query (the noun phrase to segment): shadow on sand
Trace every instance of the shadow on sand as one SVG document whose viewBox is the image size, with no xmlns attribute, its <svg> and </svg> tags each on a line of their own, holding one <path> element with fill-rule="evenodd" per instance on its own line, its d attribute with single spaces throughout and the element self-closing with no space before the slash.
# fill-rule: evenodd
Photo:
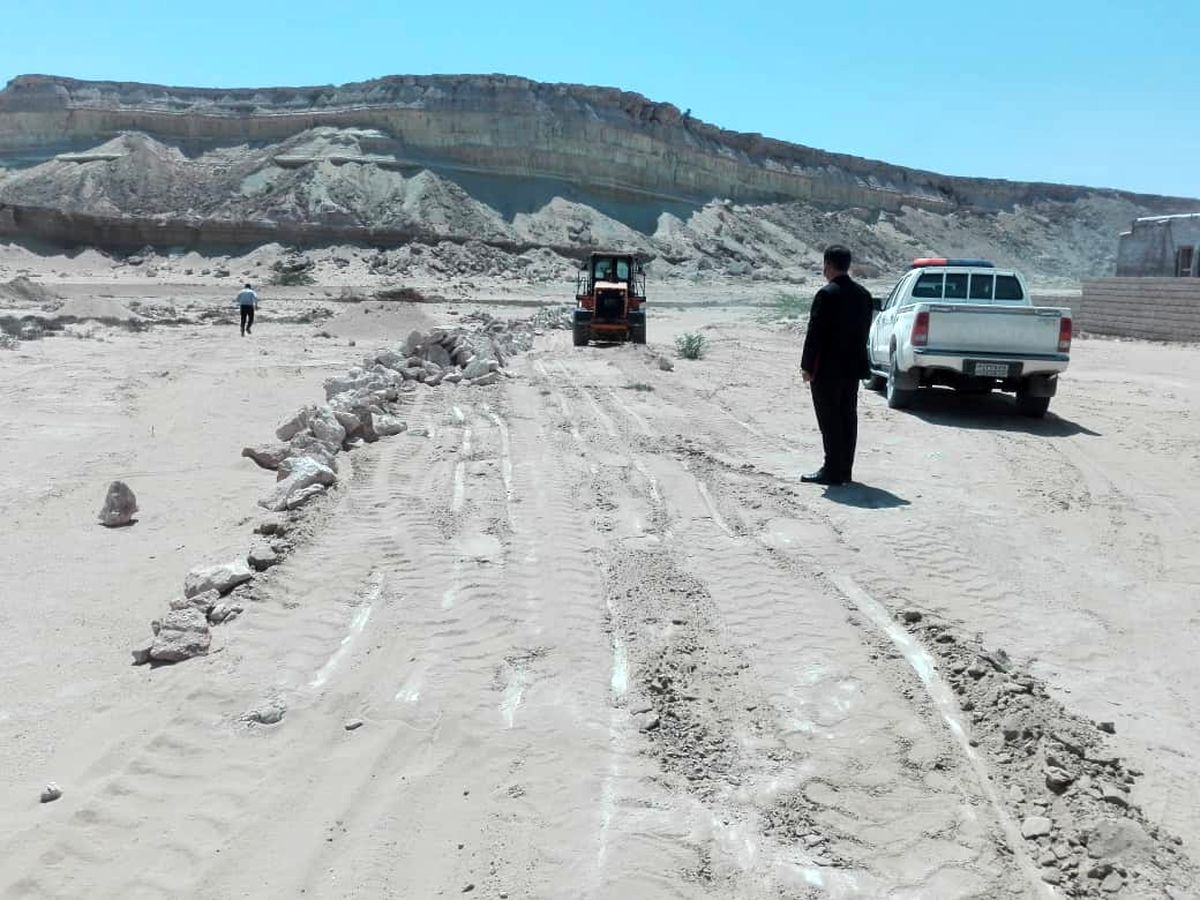
<svg viewBox="0 0 1200 900">
<path fill-rule="evenodd" d="M 1025 417 L 1016 411 L 1014 397 L 997 393 L 982 395 L 965 394 L 953 390 L 933 388 L 920 390 L 907 412 L 931 424 L 948 427 L 1025 433 L 1047 437 L 1067 437 L 1077 435 L 1100 436 L 1100 433 L 1055 414 L 1052 408 L 1043 419 Z"/>
<path fill-rule="evenodd" d="M 909 506 L 911 501 L 896 495 L 885 489 L 853 482 L 849 484 L 829 486 L 824 492 L 823 497 L 833 502 L 864 509 L 888 509 Z"/>
</svg>

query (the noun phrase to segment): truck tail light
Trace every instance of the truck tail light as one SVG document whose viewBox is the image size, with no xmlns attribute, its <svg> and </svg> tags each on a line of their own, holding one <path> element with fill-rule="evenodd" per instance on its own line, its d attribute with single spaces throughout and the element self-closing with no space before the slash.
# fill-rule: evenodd
<svg viewBox="0 0 1200 900">
<path fill-rule="evenodd" d="M 1058 343 L 1058 349 L 1060 353 L 1069 353 L 1072 341 L 1073 325 L 1072 317 L 1063 317 L 1060 321 L 1060 327 Z"/>
<path fill-rule="evenodd" d="M 922 347 L 927 346 L 929 334 L 929 313 L 926 311 L 920 311 L 916 315 L 912 328 L 910 342 L 913 347 Z"/>
</svg>

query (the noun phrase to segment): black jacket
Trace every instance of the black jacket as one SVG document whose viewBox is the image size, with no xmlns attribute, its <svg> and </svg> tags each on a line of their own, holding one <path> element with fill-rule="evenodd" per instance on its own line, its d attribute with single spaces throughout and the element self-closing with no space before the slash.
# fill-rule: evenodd
<svg viewBox="0 0 1200 900">
<path fill-rule="evenodd" d="M 813 375 L 815 380 L 838 379 L 852 380 L 867 377 L 869 373 L 867 351 L 868 335 L 872 319 L 873 305 L 871 294 L 847 275 L 840 275 L 817 292 L 812 307 L 802 355 L 801 368 Z"/>
</svg>

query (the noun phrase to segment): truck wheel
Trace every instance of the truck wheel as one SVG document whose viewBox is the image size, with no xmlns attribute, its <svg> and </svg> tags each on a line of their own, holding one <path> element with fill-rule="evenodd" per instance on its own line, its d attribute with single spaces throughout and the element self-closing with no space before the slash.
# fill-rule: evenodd
<svg viewBox="0 0 1200 900">
<path fill-rule="evenodd" d="M 878 392 L 883 390 L 886 385 L 886 378 L 873 372 L 862 380 L 864 388 L 867 390 Z"/>
<path fill-rule="evenodd" d="M 905 409 L 911 405 L 915 391 L 899 388 L 897 384 L 899 373 L 894 354 L 892 355 L 886 382 L 885 393 L 888 407 L 894 409 Z"/>
<path fill-rule="evenodd" d="M 573 325 L 573 343 L 575 347 L 587 346 L 590 338 L 590 323 L 585 323 L 575 322 Z"/>
<path fill-rule="evenodd" d="M 1043 418 L 1048 410 L 1051 397 L 1045 396 L 1033 396 L 1023 391 L 1018 391 L 1016 398 L 1016 405 L 1018 412 L 1022 415 L 1033 418 Z"/>
<path fill-rule="evenodd" d="M 632 343 L 637 344 L 646 344 L 646 326 L 645 322 L 631 324 L 629 328 L 629 338 Z"/>
</svg>

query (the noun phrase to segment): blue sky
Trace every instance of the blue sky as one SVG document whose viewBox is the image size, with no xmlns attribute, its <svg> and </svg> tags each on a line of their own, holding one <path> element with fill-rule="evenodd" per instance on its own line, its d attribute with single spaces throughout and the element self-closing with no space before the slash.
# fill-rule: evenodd
<svg viewBox="0 0 1200 900">
<path fill-rule="evenodd" d="M 952 174 L 1067 182 L 1200 198 L 1200 14 L 1191 3 L 1046 0 L 1040 3 L 848 2 L 834 11 L 823 5 L 775 2 L 544 3 L 422 3 L 208 2 L 191 4 L 0 0 L 4 33 L 0 80 L 31 71 L 85 78 L 228 87 L 341 83 L 390 74 L 503 72 L 537 79 L 617 86 L 676 104 L 708 122 L 827 149 Z"/>
</svg>

